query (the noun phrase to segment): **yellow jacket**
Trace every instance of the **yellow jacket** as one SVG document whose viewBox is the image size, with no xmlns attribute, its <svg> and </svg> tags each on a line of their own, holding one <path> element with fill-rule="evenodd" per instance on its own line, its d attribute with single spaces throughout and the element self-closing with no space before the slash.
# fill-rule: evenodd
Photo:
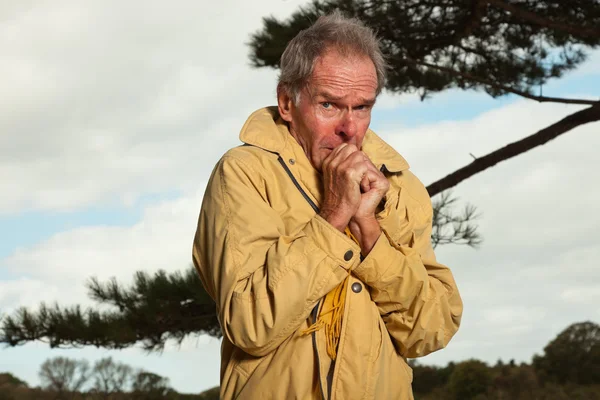
<svg viewBox="0 0 600 400">
<path fill-rule="evenodd" d="M 377 216 L 383 233 L 368 256 L 361 261 L 360 246 L 329 224 L 316 213 L 322 200 L 321 178 L 278 115 L 275 106 L 253 112 L 242 129 L 240 139 L 246 144 L 229 150 L 216 165 L 205 192 L 193 247 L 193 260 L 206 290 L 214 300 L 223 333 L 221 371 L 221 398 L 226 399 L 401 399 L 412 399 L 412 371 L 405 358 L 420 357 L 445 347 L 458 329 L 462 313 L 462 302 L 450 269 L 437 262 L 430 241 L 432 217 L 431 202 L 425 187 L 408 169 L 408 164 L 399 154 L 371 131 L 366 134 L 362 149 L 391 181 L 384 208 Z M 333 364 L 325 352 L 325 338 L 322 330 L 309 335 L 302 334 L 313 322 L 321 299 L 347 276 L 349 268 L 353 271 L 348 287 L 337 359 Z"/>
</svg>

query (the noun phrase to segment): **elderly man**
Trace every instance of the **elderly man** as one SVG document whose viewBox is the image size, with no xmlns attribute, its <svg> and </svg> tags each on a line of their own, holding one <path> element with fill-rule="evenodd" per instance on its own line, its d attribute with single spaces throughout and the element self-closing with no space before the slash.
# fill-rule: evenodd
<svg viewBox="0 0 600 400">
<path fill-rule="evenodd" d="M 371 30 L 354 20 L 336 14 L 322 18 L 290 42 L 281 59 L 281 73 L 277 91 L 277 106 L 253 112 L 241 130 L 240 139 L 245 144 L 228 151 L 216 165 L 205 192 L 193 248 L 193 259 L 207 292 L 214 298 L 222 331 L 221 398 L 230 399 L 412 399 L 412 371 L 406 359 L 423 356 L 446 346 L 458 329 L 462 313 L 462 301 L 450 269 L 437 262 L 431 244 L 432 206 L 424 185 L 409 171 L 407 161 L 369 129 L 371 112 L 385 81 L 385 66 L 378 42 Z"/>
</svg>

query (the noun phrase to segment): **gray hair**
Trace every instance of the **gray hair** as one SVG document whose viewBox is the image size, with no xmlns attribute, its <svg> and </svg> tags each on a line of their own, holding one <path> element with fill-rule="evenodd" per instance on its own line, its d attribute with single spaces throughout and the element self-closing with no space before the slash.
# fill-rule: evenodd
<svg viewBox="0 0 600 400">
<path fill-rule="evenodd" d="M 387 66 L 380 48 L 380 43 L 374 32 L 357 19 L 344 17 L 337 9 L 331 14 L 321 17 L 310 27 L 297 34 L 288 44 L 282 55 L 280 62 L 281 71 L 278 86 L 287 91 L 296 105 L 300 99 L 300 92 L 307 82 L 313 72 L 315 61 L 328 49 L 335 49 L 345 56 L 358 55 L 368 56 L 374 64 L 378 83 L 376 94 L 380 94 L 385 84 Z"/>
</svg>

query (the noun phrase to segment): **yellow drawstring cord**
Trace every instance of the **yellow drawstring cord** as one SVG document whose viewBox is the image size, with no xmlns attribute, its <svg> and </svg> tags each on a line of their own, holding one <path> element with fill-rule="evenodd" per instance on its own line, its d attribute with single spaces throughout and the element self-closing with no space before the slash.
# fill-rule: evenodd
<svg viewBox="0 0 600 400">
<path fill-rule="evenodd" d="M 304 336 L 310 334 L 324 328 L 325 330 L 327 352 L 331 359 L 335 361 L 337 354 L 337 349 L 341 334 L 342 321 L 344 310 L 347 286 L 350 279 L 351 269 L 349 269 L 346 278 L 336 287 L 326 295 L 318 317 L 316 322 L 303 332 Z M 346 235 L 358 244 L 358 242 L 347 227 L 345 230 Z"/>
</svg>

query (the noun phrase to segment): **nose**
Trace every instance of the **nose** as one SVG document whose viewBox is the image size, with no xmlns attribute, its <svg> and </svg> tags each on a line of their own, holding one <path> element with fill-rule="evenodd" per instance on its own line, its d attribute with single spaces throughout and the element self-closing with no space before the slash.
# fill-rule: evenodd
<svg viewBox="0 0 600 400">
<path fill-rule="evenodd" d="M 350 141 L 356 136 L 357 132 L 357 125 L 353 115 L 351 111 L 346 110 L 341 116 L 336 128 L 336 134 L 342 137 L 345 142 Z"/>
</svg>

